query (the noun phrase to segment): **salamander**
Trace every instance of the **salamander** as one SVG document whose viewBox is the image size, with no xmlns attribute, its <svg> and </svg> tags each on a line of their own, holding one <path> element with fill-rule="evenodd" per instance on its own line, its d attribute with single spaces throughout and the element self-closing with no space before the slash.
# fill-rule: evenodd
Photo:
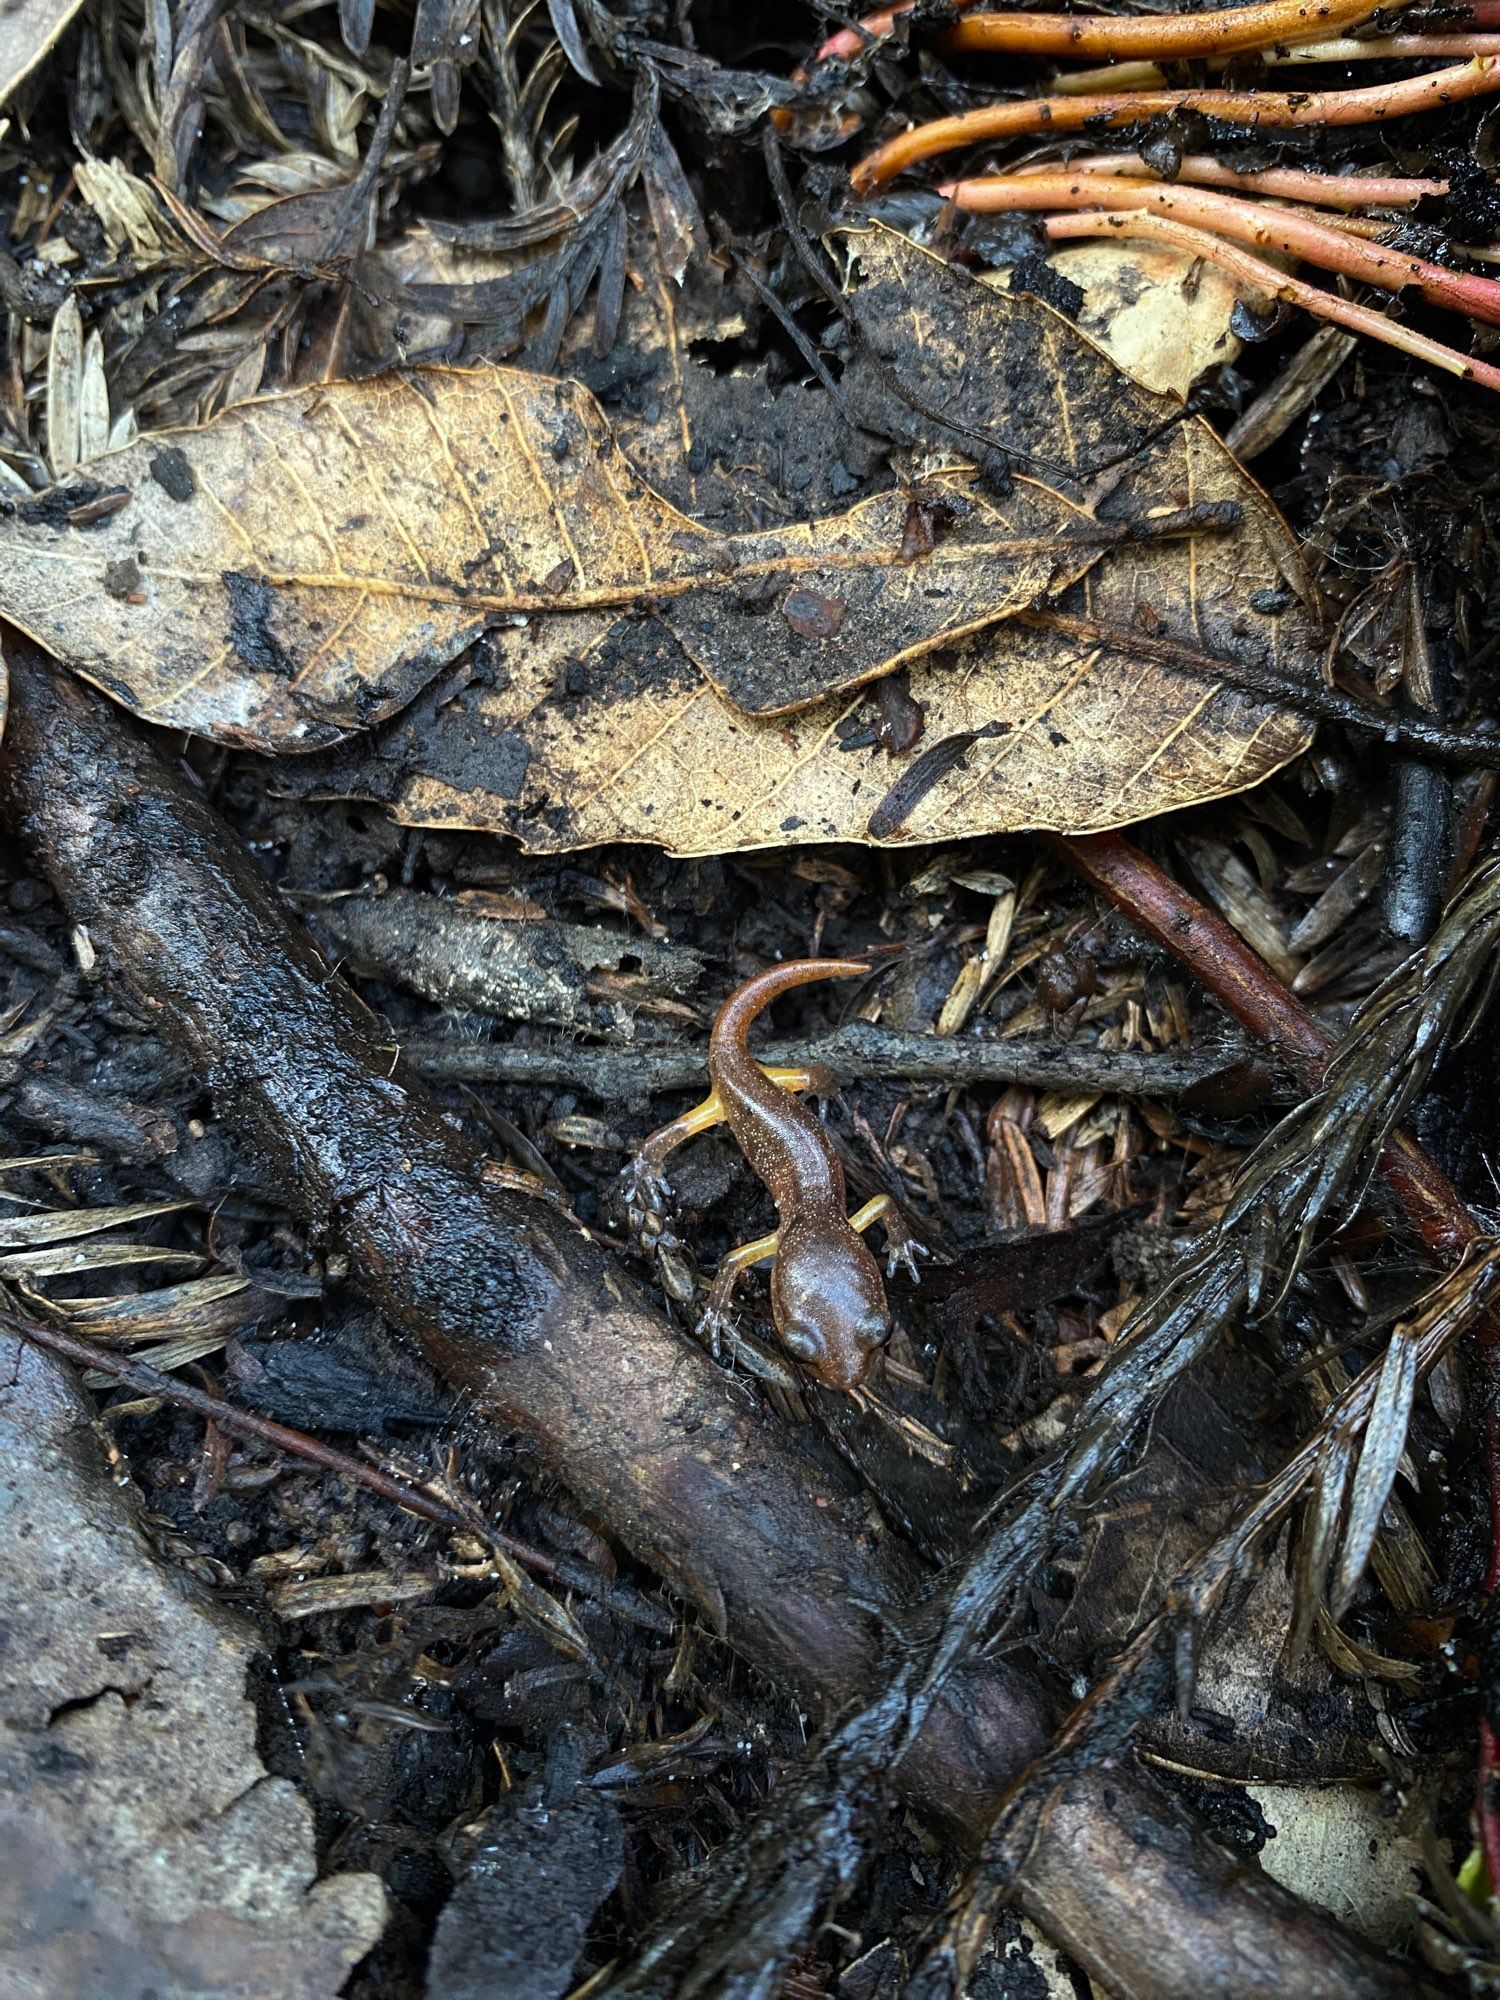
<svg viewBox="0 0 1500 2000">
<path fill-rule="evenodd" d="M 767 1068 L 750 1056 L 746 1035 L 755 1019 L 779 993 L 814 980 L 864 975 L 871 967 L 859 959 L 808 959 L 771 965 L 741 984 L 725 1001 L 711 1032 L 708 1061 L 712 1090 L 708 1099 L 646 1139 L 629 1172 L 632 1214 L 648 1240 L 662 1240 L 661 1202 L 668 1189 L 662 1171 L 667 1155 L 685 1140 L 724 1121 L 776 1204 L 780 1229 L 730 1253 L 715 1275 L 701 1329 L 716 1344 L 735 1284 L 742 1271 L 771 1256 L 770 1293 L 773 1319 L 783 1348 L 829 1388 L 852 1392 L 864 1381 L 874 1353 L 889 1337 L 890 1317 L 881 1270 L 860 1233 L 879 1218 L 887 1229 L 889 1269 L 904 1260 L 915 1275 L 915 1245 L 890 1196 L 883 1194 L 849 1217 L 842 1164 L 820 1121 L 793 1091 L 827 1094 L 833 1082 L 825 1068 Z"/>
</svg>

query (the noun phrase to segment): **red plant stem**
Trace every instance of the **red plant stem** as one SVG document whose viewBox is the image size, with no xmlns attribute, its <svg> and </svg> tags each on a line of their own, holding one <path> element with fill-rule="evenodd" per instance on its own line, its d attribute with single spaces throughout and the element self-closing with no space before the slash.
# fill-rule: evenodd
<svg viewBox="0 0 1500 2000">
<path fill-rule="evenodd" d="M 1447 180 L 1327 174 L 1293 168 L 1239 172 L 1213 155 L 1185 154 L 1171 184 L 1196 184 L 1341 209 L 1414 206 L 1424 198 L 1445 195 L 1449 189 Z M 1068 175 L 1124 176 L 1158 182 L 1162 178 L 1136 153 L 1085 156 L 1065 163 Z M 1026 178 L 1065 171 L 1055 163 L 1036 162 L 1008 167 L 1005 177 Z M 989 179 L 964 185 L 991 186 Z"/>
<path fill-rule="evenodd" d="M 1483 57 L 1413 78 L 1354 89 L 1313 92 L 1236 91 L 1219 88 L 1156 90 L 1083 97 L 1057 96 L 999 103 L 917 126 L 887 142 L 854 166 L 851 178 L 857 191 L 869 191 L 914 164 L 955 148 L 1043 131 L 1058 132 L 1126 125 L 1185 110 L 1194 110 L 1248 130 L 1357 125 L 1402 116 L 1500 90 L 1500 57 Z"/>
<path fill-rule="evenodd" d="M 1012 39 L 981 44 L 1046 56 L 1109 57 L 1140 52 L 1177 58 L 1214 52 L 1227 53 L 1278 43 L 1319 38 L 1329 27 L 1352 25 L 1373 12 L 1368 0 L 1263 0 L 1263 4 L 1178 16 L 1122 17 L 1031 13 L 976 17 L 989 22 L 1001 22 Z M 838 31 L 819 48 L 816 61 L 854 59 L 874 40 L 890 33 L 897 19 L 912 12 L 915 0 L 865 17 L 857 28 Z M 955 0 L 961 10 L 973 0 Z"/>
<path fill-rule="evenodd" d="M 1500 281 L 1457 271 L 1346 234 L 1313 214 L 1259 205 L 1223 193 L 1157 184 L 1128 176 L 1062 173 L 1017 176 L 998 175 L 948 184 L 939 190 L 963 211 L 983 213 L 1022 209 L 1138 209 L 1175 216 L 1270 251 L 1300 259 L 1396 294 L 1411 288 L 1429 302 L 1500 326 Z"/>
<path fill-rule="evenodd" d="M 1082 878 L 1185 966 L 1239 1021 L 1285 1054 L 1307 1090 L 1318 1088 L 1335 1044 L 1328 1032 L 1229 925 L 1195 899 L 1141 851 L 1117 834 L 1070 836 L 1043 834 L 1036 836 Z M 1382 1173 L 1418 1235 L 1440 1265 L 1451 1267 L 1480 1236 L 1479 1226 L 1447 1176 L 1407 1134 L 1397 1131 L 1388 1142 L 1381 1160 Z M 1500 1328 L 1487 1319 L 1480 1324 L 1486 1344 L 1500 1347 Z"/>
<path fill-rule="evenodd" d="M 1166 216 L 1136 211 L 1049 216 L 1044 226 L 1051 240 L 1138 235 L 1165 240 L 1222 269 L 1241 286 L 1297 306 L 1322 319 L 1367 335 L 1444 371 L 1500 392 L 1500 368 L 1466 355 L 1409 328 L 1384 313 L 1350 301 L 1294 277 L 1209 232 L 1180 223 Z"/>
</svg>

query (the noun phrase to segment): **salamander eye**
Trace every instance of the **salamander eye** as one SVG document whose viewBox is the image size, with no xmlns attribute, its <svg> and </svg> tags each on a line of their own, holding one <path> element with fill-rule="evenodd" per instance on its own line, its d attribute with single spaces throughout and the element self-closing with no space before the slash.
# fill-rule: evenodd
<svg viewBox="0 0 1500 2000">
<path fill-rule="evenodd" d="M 854 1330 L 854 1340 L 858 1347 L 872 1351 L 884 1344 L 889 1335 L 890 1325 L 888 1317 L 881 1312 L 872 1312 L 859 1321 Z"/>
<path fill-rule="evenodd" d="M 781 1337 L 783 1346 L 794 1358 L 809 1363 L 818 1360 L 822 1351 L 821 1344 L 814 1333 L 805 1327 L 795 1324 L 783 1330 Z"/>
</svg>

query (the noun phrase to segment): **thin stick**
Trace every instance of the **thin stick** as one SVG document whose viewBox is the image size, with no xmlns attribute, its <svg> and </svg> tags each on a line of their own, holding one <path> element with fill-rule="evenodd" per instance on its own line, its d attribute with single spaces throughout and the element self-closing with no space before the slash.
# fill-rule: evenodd
<svg viewBox="0 0 1500 2000">
<path fill-rule="evenodd" d="M 1412 207 L 1424 199 L 1447 194 L 1447 180 L 1319 173 L 1291 167 L 1242 173 L 1212 154 L 1185 154 L 1170 184 L 1196 184 L 1345 210 L 1357 210 L 1369 207 Z M 1164 179 L 1138 153 L 1121 153 L 1081 157 L 1061 165 L 1054 162 L 1030 162 L 1006 168 L 1006 177 L 1024 178 L 1065 172 L 1071 176 L 1121 176 L 1151 181 Z M 988 180 L 963 185 L 990 185 Z"/>
<path fill-rule="evenodd" d="M 1261 294 L 1299 307 L 1318 318 L 1364 334 L 1439 369 L 1500 392 L 1500 368 L 1475 359 L 1415 331 L 1379 311 L 1355 303 L 1296 278 L 1210 233 L 1153 213 L 1118 211 L 1049 217 L 1044 227 L 1051 240 L 1141 235 L 1170 242 L 1215 265 L 1240 284 Z"/>
<path fill-rule="evenodd" d="M 1345 63 L 1377 59 L 1390 60 L 1445 59 L 1451 63 L 1500 53 L 1500 35 L 1450 34 L 1446 35 L 1404 35 L 1367 38 L 1346 37 L 1259 50 L 1261 61 L 1268 68 L 1314 64 Z M 1165 85 L 1168 74 L 1160 63 L 1145 60 L 1111 64 L 1057 76 L 1051 87 L 1059 94 L 1072 96 L 1122 90 L 1152 89 Z"/>
<path fill-rule="evenodd" d="M 1455 270 L 1347 234 L 1312 212 L 1265 206 L 1218 192 L 1158 184 L 1124 175 L 1060 173 L 992 176 L 946 184 L 938 190 L 963 211 L 977 213 L 1038 209 L 1141 210 L 1177 217 L 1272 252 L 1299 259 L 1397 294 L 1412 289 L 1430 303 L 1500 326 L 1500 281 Z"/>
<path fill-rule="evenodd" d="M 61 1330 L 0 1309 L 0 1330 L 82 1368 L 106 1374 L 123 1386 L 192 1412 L 230 1435 L 263 1444 L 360 1485 L 409 1513 L 446 1527 L 475 1532 L 476 1520 L 419 1489 L 304 1433 L 255 1414 L 140 1361 Z M 564 1566 L 541 1550 L 485 1523 L 482 1534 L 516 1561 L 610 1605 L 624 1617 L 667 1635 L 676 1630 L 673 1620 L 644 1603 L 607 1590 L 571 1564 Z"/>
<path fill-rule="evenodd" d="M 1213 88 L 1147 91 L 1082 98 L 1059 96 L 999 103 L 917 126 L 886 143 L 856 165 L 851 174 L 855 188 L 862 193 L 882 184 L 909 167 L 950 149 L 1043 131 L 1055 132 L 1123 126 L 1190 109 L 1249 130 L 1355 125 L 1404 116 L 1500 90 L 1500 57 L 1482 57 L 1417 77 L 1357 89 L 1316 92 L 1248 92 Z"/>
<path fill-rule="evenodd" d="M 1101 57 L 1137 52 L 1133 42 L 1147 52 L 1185 56 L 1229 52 L 1317 36 L 1333 27 L 1351 25 L 1373 11 L 1366 0 L 1267 0 L 1261 4 L 1181 16 L 1139 18 L 1035 13 L 977 17 L 985 21 L 1005 23 L 1015 40 L 976 44 L 1041 55 Z M 875 40 L 890 33 L 897 19 L 912 13 L 915 1 L 866 16 L 856 28 L 843 30 L 826 39 L 815 60 L 853 60 Z M 970 0 L 956 0 L 961 10 Z"/>
<path fill-rule="evenodd" d="M 1287 1055 L 1307 1089 L 1316 1089 L 1336 1044 L 1326 1030 L 1228 924 L 1190 895 L 1162 869 L 1120 835 L 1105 834 L 1071 837 L 1046 833 L 1036 837 L 1189 970 L 1239 1021 Z M 1481 1234 L 1478 1224 L 1446 1175 L 1406 1134 L 1396 1133 L 1382 1155 L 1382 1171 L 1416 1232 L 1441 1265 L 1453 1264 Z M 1500 1343 L 1500 1329 L 1489 1328 L 1485 1338 Z"/>
<path fill-rule="evenodd" d="M 1320 27 L 1316 7 L 1272 4 L 1177 14 L 1130 16 L 970 12 L 945 35 L 942 46 L 949 51 L 977 51 L 1094 59 L 1147 58 L 1162 61 L 1210 58 L 1325 37 L 1328 28 L 1351 25 L 1369 14 L 1368 0 L 1326 0 Z"/>
<path fill-rule="evenodd" d="M 1407 748 L 1426 758 L 1489 769 L 1500 768 L 1500 735 L 1451 728 L 1414 713 L 1402 716 L 1317 679 L 1303 679 L 1240 659 L 1201 651 L 1170 639 L 1113 627 L 1102 621 L 1045 608 L 1016 614 L 1018 622 L 1098 644 L 1116 645 L 1127 651 L 1208 680 L 1218 680 L 1292 708 L 1299 713 L 1376 733 L 1386 744 Z"/>
<path fill-rule="evenodd" d="M 866 1078 L 955 1087 L 995 1084 L 1173 1099 L 1228 1077 L 1238 1065 L 1238 1052 L 1231 1049 L 1110 1050 L 1034 1037 L 995 1040 L 893 1031 L 857 1020 L 820 1037 L 770 1043 L 756 1052 L 762 1061 L 791 1068 L 822 1064 L 844 1079 Z M 608 1103 L 627 1104 L 657 1093 L 702 1089 L 707 1080 L 707 1042 L 646 1047 L 590 1047 L 561 1039 L 540 1045 L 425 1037 L 402 1043 L 402 1058 L 425 1076 L 447 1082 L 572 1085 Z"/>
</svg>

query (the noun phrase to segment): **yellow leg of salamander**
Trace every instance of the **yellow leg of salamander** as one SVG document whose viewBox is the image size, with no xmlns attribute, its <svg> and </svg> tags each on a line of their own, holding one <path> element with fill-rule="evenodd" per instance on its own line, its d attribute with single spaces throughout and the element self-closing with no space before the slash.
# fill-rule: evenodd
<svg viewBox="0 0 1500 2000">
<path fill-rule="evenodd" d="M 898 1265 L 904 1265 L 914 1281 L 920 1278 L 916 1258 L 928 1254 L 927 1246 L 914 1237 L 893 1197 L 883 1192 L 867 1202 L 849 1218 L 851 1228 L 862 1234 L 877 1220 L 883 1223 L 887 1239 L 886 1262 L 887 1276 L 893 1275 Z"/>
<path fill-rule="evenodd" d="M 664 1200 L 670 1190 L 664 1171 L 667 1158 L 683 1143 L 725 1121 L 726 1113 L 716 1089 L 700 1103 L 648 1136 L 625 1170 L 625 1196 L 633 1227 L 647 1244 L 665 1240 Z M 788 1091 L 810 1091 L 820 1096 L 830 1094 L 835 1085 L 831 1072 L 823 1064 L 804 1066 L 761 1065 L 769 1080 Z"/>
<path fill-rule="evenodd" d="M 719 1358 L 721 1333 L 728 1315 L 733 1291 L 740 1276 L 753 1265 L 774 1258 L 779 1250 L 780 1234 L 776 1231 L 737 1247 L 724 1257 L 716 1271 L 698 1327 L 700 1337 L 706 1339 L 715 1358 Z"/>
</svg>

